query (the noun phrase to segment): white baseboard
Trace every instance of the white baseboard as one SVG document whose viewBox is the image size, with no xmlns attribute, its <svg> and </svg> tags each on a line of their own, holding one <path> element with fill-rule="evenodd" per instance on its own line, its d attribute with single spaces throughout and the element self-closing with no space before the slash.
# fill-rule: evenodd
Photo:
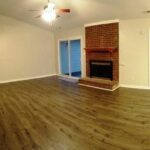
<svg viewBox="0 0 150 150">
<path fill-rule="evenodd" d="M 23 81 L 27 80 L 38 79 L 42 78 L 49 77 L 57 75 L 58 74 L 52 74 L 48 75 L 45 75 L 33 77 L 26 78 L 14 79 L 10 80 L 0 81 L 0 84 L 14 82 Z"/>
<path fill-rule="evenodd" d="M 120 84 L 119 86 L 112 90 L 107 89 L 103 88 L 100 88 L 96 87 L 83 84 L 78 84 L 80 85 L 94 88 L 108 91 L 113 91 L 120 87 L 127 88 L 137 89 L 150 90 L 150 87 L 148 86 L 140 86 L 132 85 Z M 0 84 L 14 82 L 22 81 L 36 79 L 44 78 L 54 76 L 59 74 L 48 74 L 50 75 L 45 75 L 33 77 L 26 78 L 14 79 L 10 80 L 0 81 Z M 75 79 L 77 79 L 76 77 Z"/>
<path fill-rule="evenodd" d="M 103 88 L 96 87 L 83 84 L 78 84 L 80 85 L 89 87 L 93 88 L 98 89 L 109 91 L 114 91 L 120 87 L 125 88 L 138 89 L 139 89 L 143 90 L 141 89 L 146 90 L 150 90 L 150 87 L 148 86 L 139 86 L 131 85 L 121 84 L 114 89 L 112 90 L 107 89 Z"/>
<path fill-rule="evenodd" d="M 150 90 L 150 87 L 148 86 L 138 86 L 132 85 L 120 84 L 119 87 L 130 88 L 137 89 L 141 89 Z"/>
</svg>

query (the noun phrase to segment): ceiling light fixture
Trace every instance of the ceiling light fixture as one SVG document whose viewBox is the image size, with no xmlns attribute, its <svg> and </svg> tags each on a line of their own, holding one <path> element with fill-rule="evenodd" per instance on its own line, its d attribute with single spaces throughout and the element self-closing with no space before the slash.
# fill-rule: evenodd
<svg viewBox="0 0 150 150">
<path fill-rule="evenodd" d="M 53 3 L 49 3 L 47 7 L 48 8 L 45 8 L 42 14 L 42 18 L 47 22 L 51 22 L 56 19 L 56 12 L 54 8 L 55 8 L 55 4 Z"/>
</svg>

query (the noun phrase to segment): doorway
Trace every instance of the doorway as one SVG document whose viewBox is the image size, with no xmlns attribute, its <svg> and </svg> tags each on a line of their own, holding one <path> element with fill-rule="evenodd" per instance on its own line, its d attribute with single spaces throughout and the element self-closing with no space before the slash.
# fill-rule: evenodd
<svg viewBox="0 0 150 150">
<path fill-rule="evenodd" d="M 80 78 L 81 78 L 81 39 L 74 39 L 72 40 L 67 40 L 59 41 L 59 46 L 60 62 L 60 74 L 63 75 L 71 77 Z"/>
</svg>

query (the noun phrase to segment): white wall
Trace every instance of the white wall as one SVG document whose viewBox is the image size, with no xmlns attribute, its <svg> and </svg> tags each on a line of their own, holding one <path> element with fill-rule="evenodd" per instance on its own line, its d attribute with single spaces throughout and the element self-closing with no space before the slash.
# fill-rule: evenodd
<svg viewBox="0 0 150 150">
<path fill-rule="evenodd" d="M 84 27 L 74 28 L 75 29 L 60 30 L 55 33 L 55 40 L 54 38 L 54 34 L 46 30 L 6 17 L 0 15 L 0 83 L 9 80 L 15 80 L 25 78 L 29 78 L 46 75 L 58 73 L 58 39 L 68 39 L 76 37 L 82 37 L 82 53 L 83 65 L 82 63 L 83 76 L 85 76 L 85 57 L 84 53 L 85 43 L 85 32 Z M 148 87 L 149 83 L 149 37 L 150 19 L 136 19 L 132 20 L 121 20 L 120 23 L 120 84 L 123 85 L 131 86 Z"/>
<path fill-rule="evenodd" d="M 133 20 L 121 20 L 120 23 L 120 84 L 131 86 L 148 87 L 149 81 L 149 33 L 150 23 L 150 19 L 137 19 Z"/>
<path fill-rule="evenodd" d="M 149 58 L 149 37 L 150 19 L 135 19 L 131 20 L 120 20 L 120 40 L 119 38 L 120 44 L 120 84 L 124 86 L 136 87 L 143 88 L 147 88 L 149 84 L 149 64 L 148 66 Z M 82 36 L 83 38 L 83 48 L 85 48 L 85 39 L 84 34 L 85 36 L 84 26 L 80 28 L 70 29 L 62 31 L 57 32 L 55 36 L 56 41 L 56 45 L 58 40 L 58 39 L 62 39 L 70 37 L 78 36 Z M 83 67 L 84 77 L 85 75 L 85 56 L 83 56 L 83 60 L 84 62 Z M 56 61 L 56 69 L 58 65 Z M 57 58 L 57 54 L 56 52 L 56 56 Z"/>
<path fill-rule="evenodd" d="M 39 76 L 54 74 L 55 72 L 55 59 L 54 55 L 55 51 L 54 44 L 54 34 L 48 31 L 29 24 L 28 24 L 6 17 L 0 15 L 0 82 L 4 82 L 10 80 L 16 80 L 26 78 L 38 77 Z"/>
<path fill-rule="evenodd" d="M 85 44 L 85 31 L 84 27 L 77 27 L 79 28 L 70 29 L 62 30 L 64 29 L 58 30 L 60 31 L 55 32 L 55 38 L 56 52 L 55 56 L 57 59 L 56 58 L 56 63 L 57 73 L 59 72 L 58 61 L 59 57 L 58 59 L 58 46 L 59 40 L 66 39 L 72 39 L 77 37 L 81 37 L 81 45 L 82 49 L 81 49 L 82 65 L 82 76 L 85 76 L 85 55 L 84 57 L 85 51 L 84 52 Z"/>
</svg>

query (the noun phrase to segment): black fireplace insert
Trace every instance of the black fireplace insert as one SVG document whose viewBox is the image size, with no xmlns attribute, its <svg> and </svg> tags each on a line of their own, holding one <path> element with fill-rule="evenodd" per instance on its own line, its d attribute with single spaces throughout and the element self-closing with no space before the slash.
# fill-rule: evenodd
<svg viewBox="0 0 150 150">
<path fill-rule="evenodd" d="M 90 75 L 91 79 L 93 77 L 103 78 L 113 80 L 113 62 L 111 61 L 101 60 L 103 61 L 95 60 L 91 60 L 90 63 Z"/>
</svg>

